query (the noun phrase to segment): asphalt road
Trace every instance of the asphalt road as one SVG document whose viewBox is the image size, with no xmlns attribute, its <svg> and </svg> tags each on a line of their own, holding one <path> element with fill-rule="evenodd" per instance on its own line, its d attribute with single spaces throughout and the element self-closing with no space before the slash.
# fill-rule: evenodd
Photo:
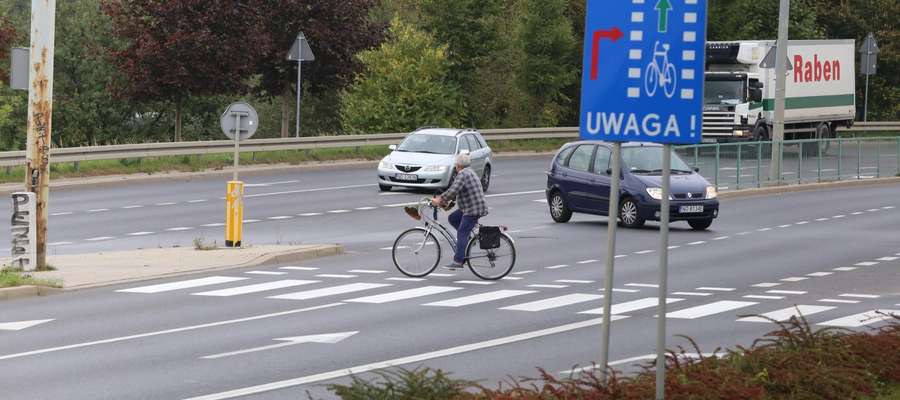
<svg viewBox="0 0 900 400">
<path fill-rule="evenodd" d="M 86 290 L 7 303 L 0 313 L 0 322 L 52 320 L 19 330 L 0 330 L 0 362 L 3 366 L 4 399 L 115 399 L 232 398 L 273 399 L 332 398 L 322 384 L 347 381 L 348 369 L 359 374 L 390 365 L 439 367 L 453 372 L 456 377 L 481 380 L 490 385 L 509 376 L 536 376 L 536 366 L 558 374 L 599 360 L 601 294 L 607 227 L 605 218 L 577 215 L 567 224 L 552 223 L 541 191 L 548 157 L 500 159 L 488 201 L 492 212 L 483 222 L 509 225 L 518 244 L 519 260 L 511 278 L 486 285 L 466 271 L 411 282 L 393 269 L 388 249 L 398 232 L 415 224 L 396 205 L 415 200 L 424 193 L 378 194 L 370 168 L 338 168 L 326 171 L 273 171 L 246 177 L 248 193 L 246 218 L 261 220 L 245 226 L 248 243 L 338 242 L 347 244 L 348 254 L 296 265 L 275 265 Z M 812 325 L 863 329 L 881 322 L 860 316 L 875 310 L 900 310 L 900 185 L 886 185 L 724 200 L 721 215 L 708 232 L 693 232 L 683 223 L 672 224 L 670 259 L 669 347 L 688 344 L 672 335 L 685 334 L 697 341 L 703 353 L 750 342 L 775 327 L 769 322 L 739 321 L 741 315 L 766 314 L 781 320 L 800 307 Z M 52 213 L 69 213 L 51 217 L 51 237 L 56 252 L 82 252 L 150 246 L 188 245 L 194 237 L 221 238 L 222 227 L 202 227 L 222 220 L 224 177 L 211 177 L 177 182 L 166 181 L 53 191 Z M 642 229 L 618 231 L 611 360 L 618 369 L 632 370 L 640 358 L 655 352 L 657 278 L 659 237 L 655 223 Z"/>
</svg>

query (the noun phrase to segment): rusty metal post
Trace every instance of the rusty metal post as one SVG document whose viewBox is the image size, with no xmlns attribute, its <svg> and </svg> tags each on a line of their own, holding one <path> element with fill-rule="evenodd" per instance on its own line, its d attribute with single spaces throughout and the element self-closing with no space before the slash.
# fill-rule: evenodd
<svg viewBox="0 0 900 400">
<path fill-rule="evenodd" d="M 29 75 L 25 188 L 36 195 L 36 268 L 41 269 L 46 268 L 46 254 L 49 186 L 49 163 L 51 140 L 52 103 L 54 60 L 55 12 L 56 0 L 32 0 L 31 25 L 31 41 Z"/>
</svg>

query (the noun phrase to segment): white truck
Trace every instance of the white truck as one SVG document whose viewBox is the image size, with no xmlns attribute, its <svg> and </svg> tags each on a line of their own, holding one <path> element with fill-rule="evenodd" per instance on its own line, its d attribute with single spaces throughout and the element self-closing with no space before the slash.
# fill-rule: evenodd
<svg viewBox="0 0 900 400">
<path fill-rule="evenodd" d="M 739 41 L 735 42 L 708 42 L 706 46 L 706 65 L 704 90 L 703 141 L 710 142 L 770 139 L 774 117 L 775 69 L 761 68 L 760 64 L 774 45 L 775 41 Z M 855 117 L 855 40 L 790 40 L 787 53 L 791 68 L 786 78 L 785 123 L 785 140 L 836 137 L 836 129 L 841 126 L 851 126 Z"/>
</svg>

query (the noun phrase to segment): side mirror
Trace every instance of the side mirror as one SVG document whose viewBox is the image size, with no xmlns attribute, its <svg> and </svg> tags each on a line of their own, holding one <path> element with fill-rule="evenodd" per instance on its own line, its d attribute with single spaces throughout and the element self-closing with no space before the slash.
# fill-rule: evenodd
<svg viewBox="0 0 900 400">
<path fill-rule="evenodd" d="M 612 170 L 613 169 L 609 168 L 605 171 L 606 175 L 610 175 L 612 174 Z"/>
<path fill-rule="evenodd" d="M 460 149 L 458 154 L 462 154 L 469 155 L 470 153 L 470 151 L 465 149 Z"/>
<path fill-rule="evenodd" d="M 758 88 L 751 88 L 749 91 L 751 100 L 755 102 L 761 102 L 762 100 L 762 90 Z"/>
<path fill-rule="evenodd" d="M 698 173 L 700 172 L 700 168 L 699 167 L 695 167 L 693 168 L 694 172 Z"/>
<path fill-rule="evenodd" d="M 397 149 L 397 145 L 396 145 L 393 144 L 388 146 L 389 150 L 394 151 Z"/>
</svg>

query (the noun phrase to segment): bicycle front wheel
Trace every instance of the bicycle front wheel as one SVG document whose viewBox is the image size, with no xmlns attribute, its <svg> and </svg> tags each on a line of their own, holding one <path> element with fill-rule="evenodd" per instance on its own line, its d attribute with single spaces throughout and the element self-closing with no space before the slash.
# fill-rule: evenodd
<svg viewBox="0 0 900 400">
<path fill-rule="evenodd" d="M 506 233 L 501 234 L 500 247 L 493 249 L 480 249 L 477 238 L 472 238 L 469 242 L 467 248 L 467 263 L 471 271 L 480 278 L 486 280 L 498 280 L 509 274 L 515 264 L 516 258 L 516 249 L 513 241 Z"/>
<path fill-rule="evenodd" d="M 395 241 L 392 250 L 392 255 L 393 261 L 398 270 L 406 276 L 415 277 L 420 277 L 425 276 L 432 272 L 437 266 L 441 257 L 441 248 L 435 236 L 423 228 L 412 228 L 400 234 Z"/>
</svg>

